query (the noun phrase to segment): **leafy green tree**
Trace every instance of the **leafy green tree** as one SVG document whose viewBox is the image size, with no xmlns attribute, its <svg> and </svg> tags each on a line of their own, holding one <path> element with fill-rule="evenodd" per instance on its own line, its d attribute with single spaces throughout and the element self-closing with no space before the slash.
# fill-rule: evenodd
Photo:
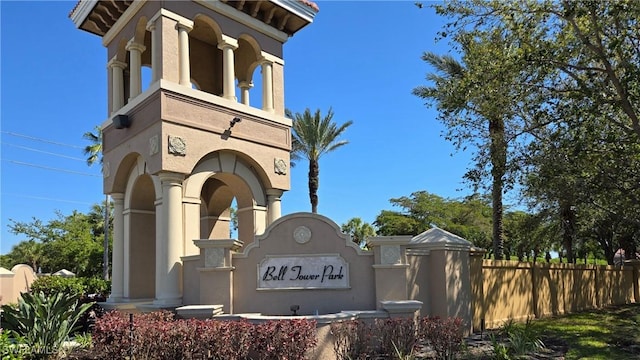
<svg viewBox="0 0 640 360">
<path fill-rule="evenodd" d="M 53 272 L 65 268 L 81 276 L 92 277 L 101 275 L 103 253 L 102 242 L 104 234 L 104 223 L 101 216 L 104 207 L 96 206 L 88 215 L 75 211 L 66 216 L 58 212 L 56 213 L 57 217 L 45 223 L 35 218 L 29 222 L 17 222 L 10 219 L 9 230 L 16 235 L 22 235 L 27 238 L 15 246 L 6 256 L 13 262 L 6 265 L 10 267 L 18 263 L 32 263 L 24 254 L 23 249 L 27 247 L 24 243 L 37 245 L 41 250 L 41 257 L 38 264 L 38 268 L 42 268 L 43 272 Z"/>
<path fill-rule="evenodd" d="M 477 246 L 485 248 L 491 247 L 490 235 L 492 226 L 491 221 L 491 209 L 486 200 L 479 196 L 471 196 L 461 200 L 446 199 L 434 194 L 423 191 L 417 191 L 408 196 L 389 199 L 393 205 L 401 208 L 401 211 L 382 210 L 374 222 L 379 234 L 384 236 L 397 235 L 417 235 L 435 226 L 460 236 L 472 242 Z"/>
<path fill-rule="evenodd" d="M 553 95 L 541 108 L 557 106 L 557 101 L 566 101 L 562 106 L 569 107 L 577 114 L 589 113 L 618 114 L 608 120 L 628 133 L 635 133 L 636 141 L 640 141 L 640 123 L 638 118 L 640 109 L 640 56 L 637 20 L 640 16 L 640 3 L 634 0 L 606 1 L 550 1 L 524 2 L 493 0 L 455 0 L 433 5 L 437 12 L 452 19 L 441 35 L 445 36 L 478 31 L 500 31 L 508 41 L 507 46 L 520 49 L 527 61 L 518 63 L 519 71 L 528 75 L 522 78 L 523 84 L 533 90 Z M 492 60 L 499 65 L 503 57 L 497 57 Z"/>
<path fill-rule="evenodd" d="M 292 113 L 288 108 L 285 115 L 293 120 L 292 146 L 292 159 L 301 158 L 306 158 L 309 162 L 308 182 L 311 207 L 313 213 L 317 213 L 318 199 L 317 193 L 319 186 L 319 160 L 321 156 L 347 144 L 348 140 L 338 140 L 344 132 L 353 122 L 349 121 L 339 125 L 333 121 L 333 110 L 330 108 L 326 116 L 323 117 L 319 109 L 313 114 L 308 108 L 302 113 Z"/>
<path fill-rule="evenodd" d="M 372 237 L 376 235 L 375 229 L 372 225 L 363 221 L 360 217 L 355 217 L 350 219 L 345 223 L 341 225 L 341 230 L 345 233 L 349 234 L 352 241 L 362 248 L 367 248 L 366 240 L 368 237 Z"/>
</svg>

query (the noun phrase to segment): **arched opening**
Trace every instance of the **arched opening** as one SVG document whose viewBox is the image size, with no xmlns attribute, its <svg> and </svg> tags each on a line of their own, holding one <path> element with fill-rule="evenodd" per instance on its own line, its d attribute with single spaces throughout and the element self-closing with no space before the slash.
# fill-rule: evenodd
<svg viewBox="0 0 640 360">
<path fill-rule="evenodd" d="M 156 246 L 156 231 L 155 194 L 153 181 L 149 175 L 145 174 L 137 178 L 131 190 L 128 213 L 129 265 L 129 299 L 141 299 L 154 298 L 155 294 Z"/>
<path fill-rule="evenodd" d="M 235 76 L 238 82 L 236 89 L 236 96 L 238 100 L 246 105 L 253 106 L 257 101 L 261 103 L 261 86 L 255 86 L 262 84 L 254 76 L 256 67 L 259 67 L 259 63 L 261 56 L 261 51 L 258 43 L 254 38 L 243 33 L 238 39 L 238 48 L 234 51 L 235 67 Z"/>
<path fill-rule="evenodd" d="M 225 152 L 219 152 L 205 157 L 194 169 L 191 175 L 185 183 L 185 198 L 200 198 L 200 216 L 198 226 L 200 239 L 226 239 L 237 234 L 237 238 L 247 244 L 253 241 L 255 235 L 260 234 L 265 230 L 267 221 L 267 212 L 265 186 L 263 182 L 263 178 L 249 160 L 245 160 L 240 154 Z M 237 219 L 237 233 L 235 228 L 234 219 Z M 197 226 L 193 222 L 186 227 Z"/>
<path fill-rule="evenodd" d="M 205 16 L 195 16 L 193 28 L 189 33 L 189 53 L 190 71 L 192 79 L 192 84 L 197 84 L 197 88 L 202 91 L 219 96 L 223 94 L 223 83 L 222 79 L 223 67 L 222 51 L 217 46 L 221 33 L 217 24 L 212 20 Z"/>
</svg>

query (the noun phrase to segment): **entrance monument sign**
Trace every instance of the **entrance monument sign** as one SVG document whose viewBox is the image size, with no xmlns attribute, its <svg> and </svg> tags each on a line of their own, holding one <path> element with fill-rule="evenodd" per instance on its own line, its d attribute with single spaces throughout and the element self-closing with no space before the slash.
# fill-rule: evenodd
<svg viewBox="0 0 640 360">
<path fill-rule="evenodd" d="M 289 289 L 334 289 L 349 288 L 349 270 L 348 263 L 341 257 L 337 254 L 330 254 L 328 255 L 298 256 L 267 256 L 258 266 L 258 289 L 262 290 Z"/>
</svg>

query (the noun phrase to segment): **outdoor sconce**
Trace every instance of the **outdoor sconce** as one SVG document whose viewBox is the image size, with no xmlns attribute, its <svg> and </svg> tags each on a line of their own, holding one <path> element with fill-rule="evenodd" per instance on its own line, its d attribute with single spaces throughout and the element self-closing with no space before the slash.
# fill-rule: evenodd
<svg viewBox="0 0 640 360">
<path fill-rule="evenodd" d="M 230 129 L 236 125 L 234 124 L 236 124 L 242 121 L 242 119 L 238 117 L 234 117 L 230 122 L 230 126 L 229 129 Z"/>
<path fill-rule="evenodd" d="M 112 118 L 112 122 L 114 125 L 116 129 L 121 129 L 130 127 L 131 123 L 130 119 L 129 119 L 128 115 L 120 114 L 121 115 L 117 115 Z"/>
</svg>

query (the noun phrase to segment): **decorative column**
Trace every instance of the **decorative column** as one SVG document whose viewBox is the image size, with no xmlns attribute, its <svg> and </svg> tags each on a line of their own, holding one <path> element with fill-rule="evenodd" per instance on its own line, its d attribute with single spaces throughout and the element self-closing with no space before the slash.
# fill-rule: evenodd
<svg viewBox="0 0 640 360">
<path fill-rule="evenodd" d="M 263 99 L 262 106 L 263 110 L 269 112 L 274 113 L 273 84 L 273 75 L 272 62 L 263 57 L 261 64 L 262 78 L 262 84 L 263 88 L 262 91 Z"/>
<path fill-rule="evenodd" d="M 181 271 L 180 260 L 181 262 L 183 240 L 182 235 L 183 216 L 182 211 L 182 185 L 184 178 L 183 174 L 164 172 L 158 175 L 162 188 L 162 200 L 156 205 L 160 208 L 156 211 L 157 230 L 156 239 L 156 293 L 154 305 L 161 307 L 171 307 L 182 303 Z"/>
<path fill-rule="evenodd" d="M 226 37 L 218 44 L 218 48 L 223 51 L 223 98 L 230 100 L 236 101 L 234 82 L 235 77 L 234 50 L 238 48 L 237 41 L 230 38 Z"/>
<path fill-rule="evenodd" d="M 179 22 L 176 26 L 178 32 L 179 54 L 179 84 L 181 85 L 190 87 L 191 85 L 190 73 L 189 52 L 189 38 L 188 34 L 193 28 L 193 23 L 187 24 L 183 22 Z"/>
<path fill-rule="evenodd" d="M 233 313 L 233 280 L 232 251 L 236 251 L 243 246 L 243 242 L 231 239 L 225 240 L 207 240 L 193 240 L 194 244 L 200 249 L 200 255 L 204 260 L 204 267 L 198 269 L 200 276 L 200 304 L 221 304 L 227 313 Z"/>
<path fill-rule="evenodd" d="M 283 191 L 278 189 L 269 189 L 266 191 L 268 204 L 267 206 L 268 220 L 267 226 L 271 224 L 276 220 L 281 217 L 281 198 Z"/>
<path fill-rule="evenodd" d="M 249 94 L 249 90 L 253 87 L 253 83 L 248 81 L 242 81 L 237 85 L 240 87 L 241 91 L 241 103 L 248 106 L 250 105 Z"/>
<path fill-rule="evenodd" d="M 144 52 L 146 48 L 141 44 L 135 43 L 132 38 L 128 43 L 126 47 L 130 54 L 130 82 L 129 101 L 130 101 L 141 93 L 141 87 L 142 89 L 141 80 L 141 58 L 142 52 Z"/>
<path fill-rule="evenodd" d="M 111 113 L 113 114 L 117 112 L 118 110 L 124 106 L 124 69 L 126 68 L 127 64 L 123 62 L 119 61 L 114 58 L 108 63 L 108 67 L 112 70 L 112 82 L 111 86 L 112 94 L 112 106 Z"/>
<path fill-rule="evenodd" d="M 110 302 L 120 302 L 124 296 L 124 213 L 124 194 L 120 193 L 112 193 L 111 195 L 114 205 L 113 220 L 112 259 L 111 288 L 111 293 L 107 301 Z"/>
<path fill-rule="evenodd" d="M 151 57 L 150 55 L 152 72 L 151 81 L 152 83 L 156 82 L 159 78 L 159 62 L 158 57 L 160 56 L 160 52 L 159 45 L 162 39 L 159 39 L 160 33 L 156 31 L 156 26 L 154 21 L 149 21 L 147 25 L 146 29 L 151 32 Z"/>
</svg>

